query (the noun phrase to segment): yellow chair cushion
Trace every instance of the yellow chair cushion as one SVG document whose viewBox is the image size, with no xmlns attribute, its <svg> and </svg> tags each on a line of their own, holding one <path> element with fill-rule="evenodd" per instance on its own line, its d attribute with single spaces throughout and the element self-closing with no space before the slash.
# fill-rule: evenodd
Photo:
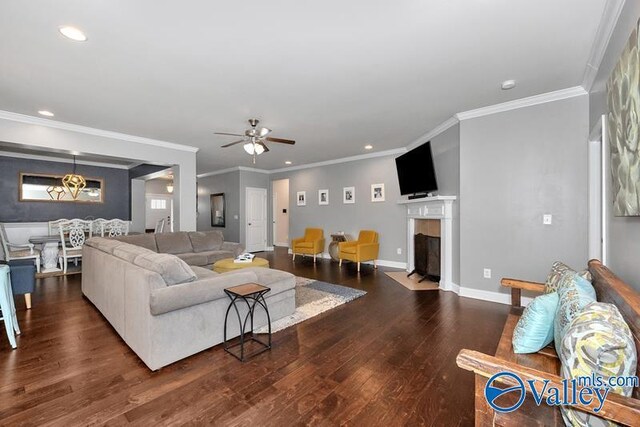
<svg viewBox="0 0 640 427">
<path fill-rule="evenodd" d="M 309 249 L 313 248 L 313 242 L 309 241 L 304 241 L 306 242 L 299 242 L 294 245 L 295 248 L 309 248 Z"/>
<path fill-rule="evenodd" d="M 356 246 L 352 246 L 348 247 L 345 247 L 340 250 L 341 253 L 354 254 L 356 254 L 357 248 Z"/>
</svg>

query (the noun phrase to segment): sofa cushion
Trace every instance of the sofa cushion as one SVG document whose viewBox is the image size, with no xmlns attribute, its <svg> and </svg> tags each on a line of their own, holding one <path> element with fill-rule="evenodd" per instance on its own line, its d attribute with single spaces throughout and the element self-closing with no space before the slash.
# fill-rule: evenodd
<svg viewBox="0 0 640 427">
<path fill-rule="evenodd" d="M 558 291 L 559 302 L 554 322 L 554 340 L 557 353 L 559 353 L 562 340 L 571 322 L 582 310 L 587 305 L 596 301 L 596 296 L 595 291 L 591 283 L 573 271 L 566 271 L 562 276 L 559 284 Z"/>
<path fill-rule="evenodd" d="M 550 293 L 558 290 L 559 285 L 564 273 L 568 271 L 576 272 L 565 264 L 559 261 L 557 261 L 552 264 L 551 270 L 546 280 L 544 293 Z M 591 273 L 587 270 L 584 270 L 577 273 L 579 276 L 590 282 L 592 281 Z"/>
<path fill-rule="evenodd" d="M 218 250 L 216 251 L 210 251 L 201 253 L 201 254 L 206 256 L 207 260 L 206 265 L 211 265 L 218 261 L 222 259 L 229 258 L 235 258 L 236 255 L 233 252 Z"/>
<path fill-rule="evenodd" d="M 120 242 L 118 246 L 113 250 L 113 255 L 128 262 L 133 263 L 136 257 L 142 254 L 155 253 L 155 252 L 143 247 L 125 243 Z"/>
<path fill-rule="evenodd" d="M 192 281 L 196 279 L 196 275 L 193 271 L 184 261 L 173 255 L 160 253 L 148 253 L 139 255 L 135 258 L 133 263 L 138 266 L 157 273 L 161 275 L 167 286 L 169 286 Z"/>
<path fill-rule="evenodd" d="M 274 269 L 257 267 L 250 267 L 241 269 L 242 272 L 246 271 L 253 272 L 256 276 L 256 283 L 269 287 L 271 290 L 266 296 L 275 295 L 284 291 L 295 288 L 296 281 L 293 274 L 283 271 Z M 221 277 L 233 274 L 235 272 L 229 272 L 218 275 Z"/>
<path fill-rule="evenodd" d="M 559 301 L 558 292 L 548 293 L 535 298 L 527 305 L 514 330 L 512 343 L 514 352 L 518 354 L 530 353 L 534 353 L 539 351 L 553 341 L 554 337 L 554 319 Z"/>
<path fill-rule="evenodd" d="M 191 241 L 187 232 L 175 232 L 171 233 L 164 233 L 156 234 L 156 242 L 159 252 L 164 253 L 173 254 L 190 253 L 194 252 L 191 243 Z"/>
<path fill-rule="evenodd" d="M 154 252 L 158 252 L 158 247 L 157 249 L 155 234 L 137 234 L 135 235 L 118 236 L 112 239 L 113 240 L 119 241 L 146 248 Z"/>
<path fill-rule="evenodd" d="M 581 377 L 602 377 L 605 381 L 612 376 L 625 377 L 636 375 L 637 359 L 636 347 L 632 333 L 615 305 L 604 303 L 593 302 L 585 307 L 573 320 L 559 347 L 558 355 L 562 363 L 561 371 L 563 378 L 570 379 Z M 566 425 L 579 426 L 612 425 L 617 424 L 607 422 L 593 415 L 577 410 L 562 406 L 561 411 Z M 632 396 L 633 386 L 615 386 L 609 391 L 626 396 Z"/>
<path fill-rule="evenodd" d="M 223 235 L 220 231 L 214 230 L 215 231 L 201 232 L 189 232 L 189 237 L 193 248 L 193 252 L 199 253 L 200 252 L 211 251 L 220 249 L 224 241 Z"/>
<path fill-rule="evenodd" d="M 200 280 L 190 283 L 185 283 L 163 288 L 152 290 L 150 296 L 150 310 L 152 315 L 158 315 L 203 303 L 220 299 L 227 298 L 224 289 L 226 288 L 256 281 L 256 277 L 255 273 L 248 271 L 240 271 L 227 275 L 220 275 Z"/>
<path fill-rule="evenodd" d="M 110 239 L 99 237 L 93 237 L 85 241 L 86 245 L 107 253 L 112 254 L 115 248 L 122 244 L 120 241 L 116 241 L 112 239 Z"/>
<path fill-rule="evenodd" d="M 216 272 L 211 269 L 198 266 L 191 266 L 192 269 L 198 278 L 195 280 L 200 280 L 206 278 L 214 277 L 219 275 L 220 274 Z"/>
<path fill-rule="evenodd" d="M 184 261 L 191 266 L 203 266 L 207 265 L 207 256 L 203 254 L 199 253 L 181 253 L 175 255 Z"/>
</svg>

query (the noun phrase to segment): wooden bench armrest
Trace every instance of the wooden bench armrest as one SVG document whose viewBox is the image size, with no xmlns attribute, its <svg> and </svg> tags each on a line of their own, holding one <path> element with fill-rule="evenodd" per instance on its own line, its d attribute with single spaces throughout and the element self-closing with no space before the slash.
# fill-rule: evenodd
<svg viewBox="0 0 640 427">
<path fill-rule="evenodd" d="M 555 387 L 560 390 L 564 390 L 561 377 L 491 356 L 475 351 L 462 349 L 456 358 L 456 362 L 459 367 L 472 372 L 481 377 L 489 378 L 498 373 L 506 371 L 516 374 L 527 385 L 529 380 L 535 380 L 536 391 L 546 401 L 550 388 Z M 640 401 L 632 398 L 613 393 L 609 393 L 599 412 L 593 411 L 599 406 L 597 399 L 589 406 L 579 404 L 570 406 L 602 418 L 627 425 L 635 425 L 640 418 Z M 499 381 L 509 385 L 519 385 L 515 380 L 506 376 Z M 543 393 L 543 384 L 548 379 L 548 384 Z M 572 392 L 572 388 L 568 387 L 569 396 Z"/>
<path fill-rule="evenodd" d="M 513 307 L 521 307 L 521 294 L 522 290 L 531 291 L 533 292 L 544 293 L 545 283 L 534 282 L 508 278 L 503 278 L 501 281 L 501 285 L 505 287 L 511 288 L 511 303 Z"/>
</svg>

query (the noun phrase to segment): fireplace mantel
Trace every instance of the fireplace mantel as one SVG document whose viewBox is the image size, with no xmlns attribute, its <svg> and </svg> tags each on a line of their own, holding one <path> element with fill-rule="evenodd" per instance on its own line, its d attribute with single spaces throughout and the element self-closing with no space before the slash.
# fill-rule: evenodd
<svg viewBox="0 0 640 427">
<path fill-rule="evenodd" d="M 414 247 L 415 221 L 423 219 L 436 219 L 440 220 L 441 230 L 441 272 L 440 289 L 449 291 L 453 290 L 452 274 L 453 266 L 453 229 L 452 225 L 453 215 L 453 202 L 457 200 L 457 196 L 435 196 L 409 200 L 399 200 L 398 204 L 406 205 L 407 219 L 407 272 L 414 270 Z"/>
</svg>

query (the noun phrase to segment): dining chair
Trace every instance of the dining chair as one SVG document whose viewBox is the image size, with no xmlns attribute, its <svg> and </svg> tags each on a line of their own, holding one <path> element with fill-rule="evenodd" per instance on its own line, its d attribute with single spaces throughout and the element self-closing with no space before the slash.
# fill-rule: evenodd
<svg viewBox="0 0 640 427">
<path fill-rule="evenodd" d="M 129 222 L 119 219 L 111 219 L 103 222 L 101 226 L 101 237 L 115 237 L 129 234 Z"/>
<path fill-rule="evenodd" d="M 9 262 L 9 261 L 21 259 L 33 259 L 36 266 L 36 271 L 40 273 L 40 250 L 34 249 L 34 245 L 30 243 L 24 244 L 18 244 L 9 242 L 4 225 L 0 223 L 0 238 L 5 261 Z"/>
<path fill-rule="evenodd" d="M 103 218 L 98 218 L 91 221 L 91 226 L 92 236 L 96 236 L 99 235 L 104 238 L 104 233 L 103 229 L 104 223 L 108 221 L 107 220 Z"/>
<path fill-rule="evenodd" d="M 82 248 L 87 238 L 87 232 L 89 239 L 92 235 L 91 225 L 90 221 L 74 219 L 59 224 L 59 230 L 62 249 L 59 252 L 59 261 L 65 275 L 67 272 L 67 265 L 69 260 L 73 259 L 77 267 L 78 264 L 78 259 L 82 258 Z"/>
<path fill-rule="evenodd" d="M 0 319 L 4 321 L 5 327 L 10 344 L 14 350 L 17 346 L 15 335 L 20 335 L 20 331 L 17 319 L 10 278 L 10 268 L 6 265 L 0 265 L 0 308 L 1 312 Z"/>
<path fill-rule="evenodd" d="M 48 222 L 48 235 L 52 236 L 58 234 L 59 228 L 59 224 L 63 222 L 69 221 L 68 219 L 64 218 Z"/>
</svg>

